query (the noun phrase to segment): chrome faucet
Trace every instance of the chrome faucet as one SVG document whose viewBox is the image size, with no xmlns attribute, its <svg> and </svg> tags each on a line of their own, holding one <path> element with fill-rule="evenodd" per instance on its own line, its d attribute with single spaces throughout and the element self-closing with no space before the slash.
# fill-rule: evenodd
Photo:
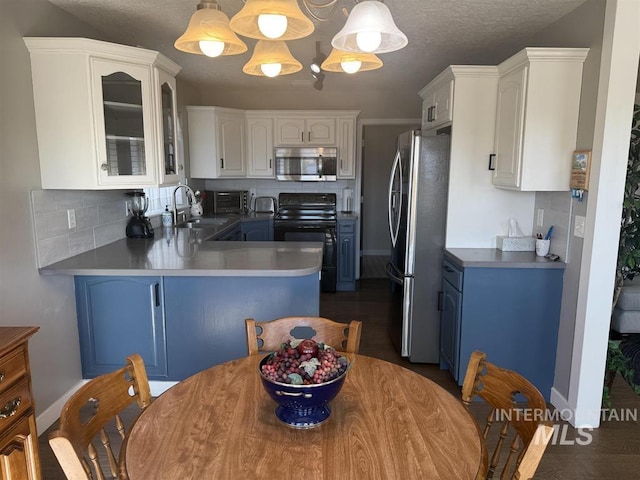
<svg viewBox="0 0 640 480">
<path fill-rule="evenodd" d="M 192 189 L 187 185 L 180 184 L 174 189 L 172 197 L 173 206 L 172 211 L 173 209 L 173 215 L 174 225 L 178 225 L 178 214 L 176 198 L 176 193 L 180 188 L 184 188 L 187 196 L 188 205 L 190 207 L 195 198 L 195 195 Z"/>
</svg>

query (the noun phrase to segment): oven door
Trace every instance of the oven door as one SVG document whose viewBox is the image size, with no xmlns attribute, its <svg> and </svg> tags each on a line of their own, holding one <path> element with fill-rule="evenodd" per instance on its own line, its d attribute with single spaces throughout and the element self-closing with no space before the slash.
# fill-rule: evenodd
<svg viewBox="0 0 640 480">
<path fill-rule="evenodd" d="M 337 242 L 336 229 L 335 225 L 317 225 L 294 222 L 286 221 L 288 222 L 276 222 L 274 226 L 274 241 L 293 241 L 302 242 L 306 241 L 323 243 L 323 262 L 321 272 L 321 290 L 327 292 L 335 292 L 337 279 Z"/>
</svg>

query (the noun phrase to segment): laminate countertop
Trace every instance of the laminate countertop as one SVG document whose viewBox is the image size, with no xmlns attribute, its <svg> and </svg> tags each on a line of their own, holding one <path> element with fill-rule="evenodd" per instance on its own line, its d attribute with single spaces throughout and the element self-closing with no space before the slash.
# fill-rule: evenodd
<svg viewBox="0 0 640 480">
<path fill-rule="evenodd" d="M 286 277 L 304 276 L 319 272 L 322 266 L 322 242 L 275 242 L 253 241 L 208 241 L 209 232 L 201 228 L 171 228 L 156 228 L 156 237 L 149 239 L 123 239 L 39 269 L 41 274 L 94 275 L 137 275 L 180 276 Z"/>
<path fill-rule="evenodd" d="M 544 257 L 537 256 L 533 251 L 522 252 L 520 251 L 502 251 L 498 249 L 480 248 L 449 248 L 444 250 L 445 257 L 462 267 L 491 268 L 540 268 L 563 269 L 566 267 L 566 263 L 559 260 L 553 261 Z"/>
</svg>

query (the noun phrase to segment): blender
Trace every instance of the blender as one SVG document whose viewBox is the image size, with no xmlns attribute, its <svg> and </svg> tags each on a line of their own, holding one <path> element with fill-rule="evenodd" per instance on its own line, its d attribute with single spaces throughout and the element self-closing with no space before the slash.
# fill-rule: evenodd
<svg viewBox="0 0 640 480">
<path fill-rule="evenodd" d="M 134 191 L 125 193 L 129 198 L 129 210 L 131 214 L 131 218 L 126 227 L 126 236 L 129 238 L 149 238 L 154 236 L 154 232 L 150 222 L 149 218 L 144 215 L 148 208 L 148 198 L 146 197 L 144 192 L 138 191 Z"/>
</svg>

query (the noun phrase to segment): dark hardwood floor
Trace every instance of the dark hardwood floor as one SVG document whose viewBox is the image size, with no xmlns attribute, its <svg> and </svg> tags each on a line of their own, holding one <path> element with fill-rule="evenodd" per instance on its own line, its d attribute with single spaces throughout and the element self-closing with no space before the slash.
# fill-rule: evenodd
<svg viewBox="0 0 640 480">
<path fill-rule="evenodd" d="M 547 448 L 535 478 L 541 480 L 605 480 L 640 479 L 640 430 L 637 417 L 640 410 L 640 397 L 636 396 L 621 378 L 617 377 L 613 384 L 612 397 L 615 415 L 603 422 L 598 430 L 580 432 L 564 422 L 558 425 L 557 441 Z M 433 380 L 458 398 L 461 392 L 447 371 L 443 371 L 436 365 L 413 364 L 401 358 L 393 348 L 387 332 L 391 302 L 391 295 L 386 280 L 366 279 L 359 282 L 358 290 L 354 292 L 323 293 L 321 297 L 321 315 L 339 321 L 362 320 L 363 326 L 360 353 L 389 361 L 403 366 Z M 44 480 L 65 480 L 47 441 L 48 434 L 57 426 L 53 426 L 40 435 L 39 441 Z M 486 410 L 482 405 L 473 405 L 472 410 L 478 421 L 482 424 Z M 620 419 L 620 412 L 625 413 L 633 418 Z"/>
</svg>

